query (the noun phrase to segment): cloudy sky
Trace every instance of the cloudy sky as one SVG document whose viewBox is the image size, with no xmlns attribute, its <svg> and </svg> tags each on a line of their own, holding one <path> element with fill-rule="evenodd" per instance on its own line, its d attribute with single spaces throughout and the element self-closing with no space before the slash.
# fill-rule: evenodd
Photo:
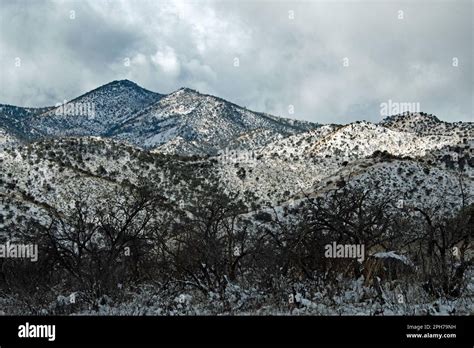
<svg viewBox="0 0 474 348">
<path fill-rule="evenodd" d="M 179 1 L 125 0 L 101 1 L 0 0 L 0 103 L 27 106 L 55 105 L 113 80 L 129 79 L 148 89 L 166 94 L 184 86 L 221 97 L 251 109 L 288 117 L 323 122 L 345 122 L 360 119 L 376 121 L 382 119 L 380 104 L 389 101 L 419 103 L 421 110 L 438 115 L 441 119 L 473 121 L 473 4 L 472 0 L 430 1 L 284 1 L 261 0 Z"/>
</svg>

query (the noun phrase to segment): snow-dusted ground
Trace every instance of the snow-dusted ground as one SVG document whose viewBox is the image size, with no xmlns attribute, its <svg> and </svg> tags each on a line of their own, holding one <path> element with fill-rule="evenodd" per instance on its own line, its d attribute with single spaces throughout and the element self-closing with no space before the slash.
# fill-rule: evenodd
<svg viewBox="0 0 474 348">
<path fill-rule="evenodd" d="M 234 284 L 228 284 L 224 299 L 216 293 L 203 294 L 194 290 L 180 291 L 161 291 L 154 285 L 144 285 L 132 291 L 126 291 L 119 301 L 104 296 L 96 308 L 92 308 L 83 298 L 80 293 L 74 293 L 76 300 L 72 305 L 69 300 L 71 293 L 60 295 L 50 303 L 32 313 L 20 305 L 23 314 L 55 315 L 60 314 L 85 315 L 165 315 L 177 316 L 184 315 L 314 315 L 329 316 L 352 315 L 370 316 L 417 315 L 474 315 L 474 280 L 471 272 L 467 295 L 455 299 L 430 297 L 418 284 L 405 284 L 398 282 L 386 283 L 382 285 L 382 295 L 378 296 L 374 288 L 364 286 L 364 278 L 354 279 L 339 278 L 338 285 L 326 285 L 322 282 L 293 283 L 287 288 L 274 289 L 271 294 L 254 288 L 246 289 Z M 12 298 L 0 297 L 0 315 L 18 314 L 18 303 Z M 294 304 L 289 304 L 289 296 L 293 293 Z M 291 288 L 299 289 L 293 292 Z"/>
</svg>

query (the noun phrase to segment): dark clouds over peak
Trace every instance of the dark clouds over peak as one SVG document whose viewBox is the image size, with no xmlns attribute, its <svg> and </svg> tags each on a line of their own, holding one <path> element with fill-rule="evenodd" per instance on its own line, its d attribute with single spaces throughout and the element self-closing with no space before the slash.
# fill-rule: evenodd
<svg viewBox="0 0 474 348">
<path fill-rule="evenodd" d="M 0 0 L 0 102 L 24 106 L 53 105 L 114 80 L 129 79 L 150 90 L 165 94 L 184 86 L 221 97 L 254 110 L 322 122 L 344 122 L 357 119 L 380 120 L 380 104 L 388 101 L 417 102 L 423 111 L 437 114 L 441 119 L 472 121 L 473 79 L 472 58 L 472 1 L 335 1 L 167 1 L 128 0 L 120 1 L 22 1 Z M 457 67 L 452 66 L 454 57 L 459 63 Z M 343 66 L 345 57 L 350 66 Z"/>
</svg>

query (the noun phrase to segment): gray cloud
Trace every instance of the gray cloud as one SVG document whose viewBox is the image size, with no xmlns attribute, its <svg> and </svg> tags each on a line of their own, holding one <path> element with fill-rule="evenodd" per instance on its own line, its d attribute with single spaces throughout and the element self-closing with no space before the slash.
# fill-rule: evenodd
<svg viewBox="0 0 474 348">
<path fill-rule="evenodd" d="M 65 99 L 70 99 L 111 80 L 127 78 L 151 90 L 167 93 L 184 86 L 219 96 L 254 110 L 320 122 L 344 122 L 360 119 L 380 121 L 380 103 L 389 101 L 418 102 L 423 110 L 446 120 L 473 121 L 472 1 L 346 1 L 342 2 L 314 1 L 153 1 L 149 0 L 97 1 L 62 1 L 2 0 L 0 8 L 0 103 L 28 106 L 52 105 Z M 15 67 L 15 58 L 21 58 L 21 67 Z M 459 62 L 458 68 L 451 65 L 455 56 Z M 343 67 L 343 58 L 348 58 L 349 66 Z M 294 114 L 289 113 L 289 105 L 294 106 Z"/>
</svg>

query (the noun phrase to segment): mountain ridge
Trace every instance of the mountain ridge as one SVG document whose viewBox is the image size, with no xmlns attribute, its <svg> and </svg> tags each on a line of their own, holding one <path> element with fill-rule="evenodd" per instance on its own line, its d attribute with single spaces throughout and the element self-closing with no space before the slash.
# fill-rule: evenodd
<svg viewBox="0 0 474 348">
<path fill-rule="evenodd" d="M 288 119 L 249 110 L 219 97 L 201 93 L 194 89 L 183 87 L 166 95 L 150 91 L 129 80 L 115 80 L 81 95 L 65 103 L 30 114 L 26 108 L 17 107 L 18 118 L 25 113 L 29 114 L 24 118 L 22 128 L 25 139 L 33 140 L 44 137 L 79 136 L 96 136 L 111 137 L 147 148 L 158 147 L 179 138 L 194 144 L 186 147 L 196 149 L 196 153 L 215 154 L 222 145 L 232 143 L 234 138 L 259 128 L 268 130 L 275 134 L 286 135 L 305 131 L 319 126 L 311 122 Z M 36 132 L 34 137 L 28 136 L 32 129 Z M 228 134 L 222 134 L 225 130 L 229 130 Z M 212 133 L 214 138 L 206 135 Z M 184 104 L 189 104 L 187 110 Z"/>
<path fill-rule="evenodd" d="M 252 111 L 219 97 L 201 93 L 194 89 L 183 87 L 168 94 L 161 94 L 143 88 L 132 81 L 125 79 L 112 81 L 83 94 L 60 106 L 40 108 L 25 108 L 6 105 L 2 108 L 9 108 L 8 113 L 0 107 L 0 117 L 3 121 L 2 129 L 14 139 L 23 140 L 34 140 L 44 137 L 79 136 L 97 136 L 113 138 L 146 148 L 184 155 L 215 155 L 220 149 L 249 149 L 269 143 L 277 139 L 308 132 L 320 128 L 321 124 L 276 116 L 265 113 Z M 460 130 L 466 134 L 472 131 L 472 124 L 459 122 L 455 123 L 441 121 L 437 117 L 420 112 L 389 116 L 375 124 L 390 130 L 427 135 L 456 135 Z M 94 115 L 75 115 L 76 110 L 85 111 L 78 107 L 71 115 L 68 108 L 75 104 L 83 104 L 94 108 Z M 334 125 L 333 128 L 350 126 L 361 122 L 357 121 L 346 125 Z M 253 139 L 248 144 L 244 139 Z M 65 115 L 57 111 L 65 111 Z"/>
</svg>

